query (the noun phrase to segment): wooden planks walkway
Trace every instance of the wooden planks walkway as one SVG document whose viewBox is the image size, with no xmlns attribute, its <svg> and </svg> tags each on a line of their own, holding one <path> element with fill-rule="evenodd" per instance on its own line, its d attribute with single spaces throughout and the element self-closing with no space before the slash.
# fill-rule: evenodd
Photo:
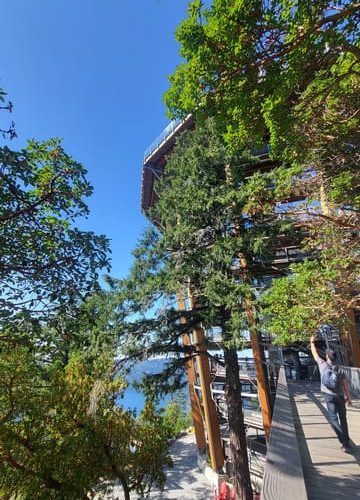
<svg viewBox="0 0 360 500">
<path fill-rule="evenodd" d="M 282 366 L 279 373 L 270 437 L 267 449 L 266 461 L 264 471 L 264 475 L 261 493 L 261 500 L 307 500 L 307 494 L 298 443 L 295 423 L 289 391 L 289 386 L 285 376 L 285 371 Z"/>
<path fill-rule="evenodd" d="M 327 412 L 325 403 L 319 389 L 319 383 L 304 383 L 294 382 L 289 384 L 290 396 L 293 402 L 293 408 L 301 458 L 302 462 L 305 482 L 309 500 L 343 500 L 360 499 L 360 400 L 355 400 L 352 407 L 347 407 L 347 415 L 350 436 L 353 446 L 353 454 L 347 454 L 340 449 L 340 444 L 327 419 Z"/>
</svg>

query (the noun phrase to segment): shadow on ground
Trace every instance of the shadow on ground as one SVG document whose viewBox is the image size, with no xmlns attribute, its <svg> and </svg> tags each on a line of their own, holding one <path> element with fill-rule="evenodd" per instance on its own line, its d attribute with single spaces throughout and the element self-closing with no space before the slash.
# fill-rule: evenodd
<svg viewBox="0 0 360 500">
<path fill-rule="evenodd" d="M 166 484 L 163 492 L 154 490 L 149 497 L 152 499 L 165 500 L 171 499 L 192 500 L 210 500 L 212 497 L 211 487 L 203 474 L 199 471 L 197 463 L 197 452 L 193 435 L 186 435 L 175 442 L 172 446 L 170 451 L 174 463 L 174 467 L 168 470 Z"/>
<path fill-rule="evenodd" d="M 319 389 L 316 384 L 301 384 L 291 383 L 291 394 L 301 457 L 308 496 L 309 500 L 328 500 L 332 499 L 341 500 L 360 499 L 360 447 L 351 441 L 352 448 L 350 455 L 340 451 L 340 445 L 335 434 L 331 428 L 326 407 Z M 353 407 L 347 407 L 348 417 L 352 417 L 352 424 L 360 425 L 360 408 L 359 401 L 355 401 Z M 320 452 L 315 462 L 309 448 L 310 442 L 315 443 Z M 305 436 L 307 427 L 317 428 L 320 433 L 316 436 Z M 305 413 L 307 421 L 304 426 L 301 407 L 309 407 Z M 320 415 L 325 419 L 321 423 L 319 420 Z M 322 460 L 319 455 L 325 456 Z M 317 409 L 312 412 L 312 408 Z"/>
</svg>

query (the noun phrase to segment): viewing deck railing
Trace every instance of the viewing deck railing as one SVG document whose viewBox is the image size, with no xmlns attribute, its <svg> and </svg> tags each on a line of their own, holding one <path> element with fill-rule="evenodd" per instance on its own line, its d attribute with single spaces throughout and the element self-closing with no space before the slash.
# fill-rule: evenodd
<svg viewBox="0 0 360 500">
<path fill-rule="evenodd" d="M 163 144 L 166 140 L 176 129 L 182 122 L 184 120 L 178 119 L 171 121 L 167 126 L 149 146 L 145 151 L 144 154 L 144 163 L 145 163 L 147 159 L 151 156 L 154 151 L 159 148 L 161 144 Z"/>
<path fill-rule="evenodd" d="M 147 148 L 144 153 L 144 163 L 146 163 L 147 159 L 166 141 L 171 134 L 173 134 L 180 125 L 186 122 L 190 119 L 192 115 L 188 115 L 185 119 L 176 119 L 170 122 L 165 128 Z M 257 158 L 268 157 L 270 153 L 270 147 L 268 144 L 264 144 L 264 145 L 253 148 L 249 151 L 250 155 Z"/>
</svg>

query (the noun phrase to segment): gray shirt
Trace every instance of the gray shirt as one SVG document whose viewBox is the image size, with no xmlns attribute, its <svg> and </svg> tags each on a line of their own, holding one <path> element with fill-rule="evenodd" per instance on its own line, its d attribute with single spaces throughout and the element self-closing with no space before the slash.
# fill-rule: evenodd
<svg viewBox="0 0 360 500">
<path fill-rule="evenodd" d="M 332 390 L 325 386 L 324 386 L 321 381 L 321 392 L 332 395 L 343 396 L 343 390 L 342 383 L 339 381 L 335 390 Z M 326 361 L 319 357 L 316 361 L 318 364 L 320 375 L 320 380 L 322 381 L 324 373 L 329 369 L 329 367 L 333 366 L 333 362 L 332 364 L 331 361 Z M 341 379 L 343 375 L 339 372 L 339 378 Z"/>
</svg>

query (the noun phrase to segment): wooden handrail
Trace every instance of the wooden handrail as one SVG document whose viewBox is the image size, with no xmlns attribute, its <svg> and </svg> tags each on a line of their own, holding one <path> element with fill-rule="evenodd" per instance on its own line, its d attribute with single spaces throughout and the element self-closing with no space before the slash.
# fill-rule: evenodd
<svg viewBox="0 0 360 500">
<path fill-rule="evenodd" d="M 267 452 L 261 496 L 261 500 L 307 500 L 308 498 L 306 490 L 295 425 L 292 405 L 289 396 L 289 392 L 284 367 L 280 368 L 270 436 Z"/>
</svg>

